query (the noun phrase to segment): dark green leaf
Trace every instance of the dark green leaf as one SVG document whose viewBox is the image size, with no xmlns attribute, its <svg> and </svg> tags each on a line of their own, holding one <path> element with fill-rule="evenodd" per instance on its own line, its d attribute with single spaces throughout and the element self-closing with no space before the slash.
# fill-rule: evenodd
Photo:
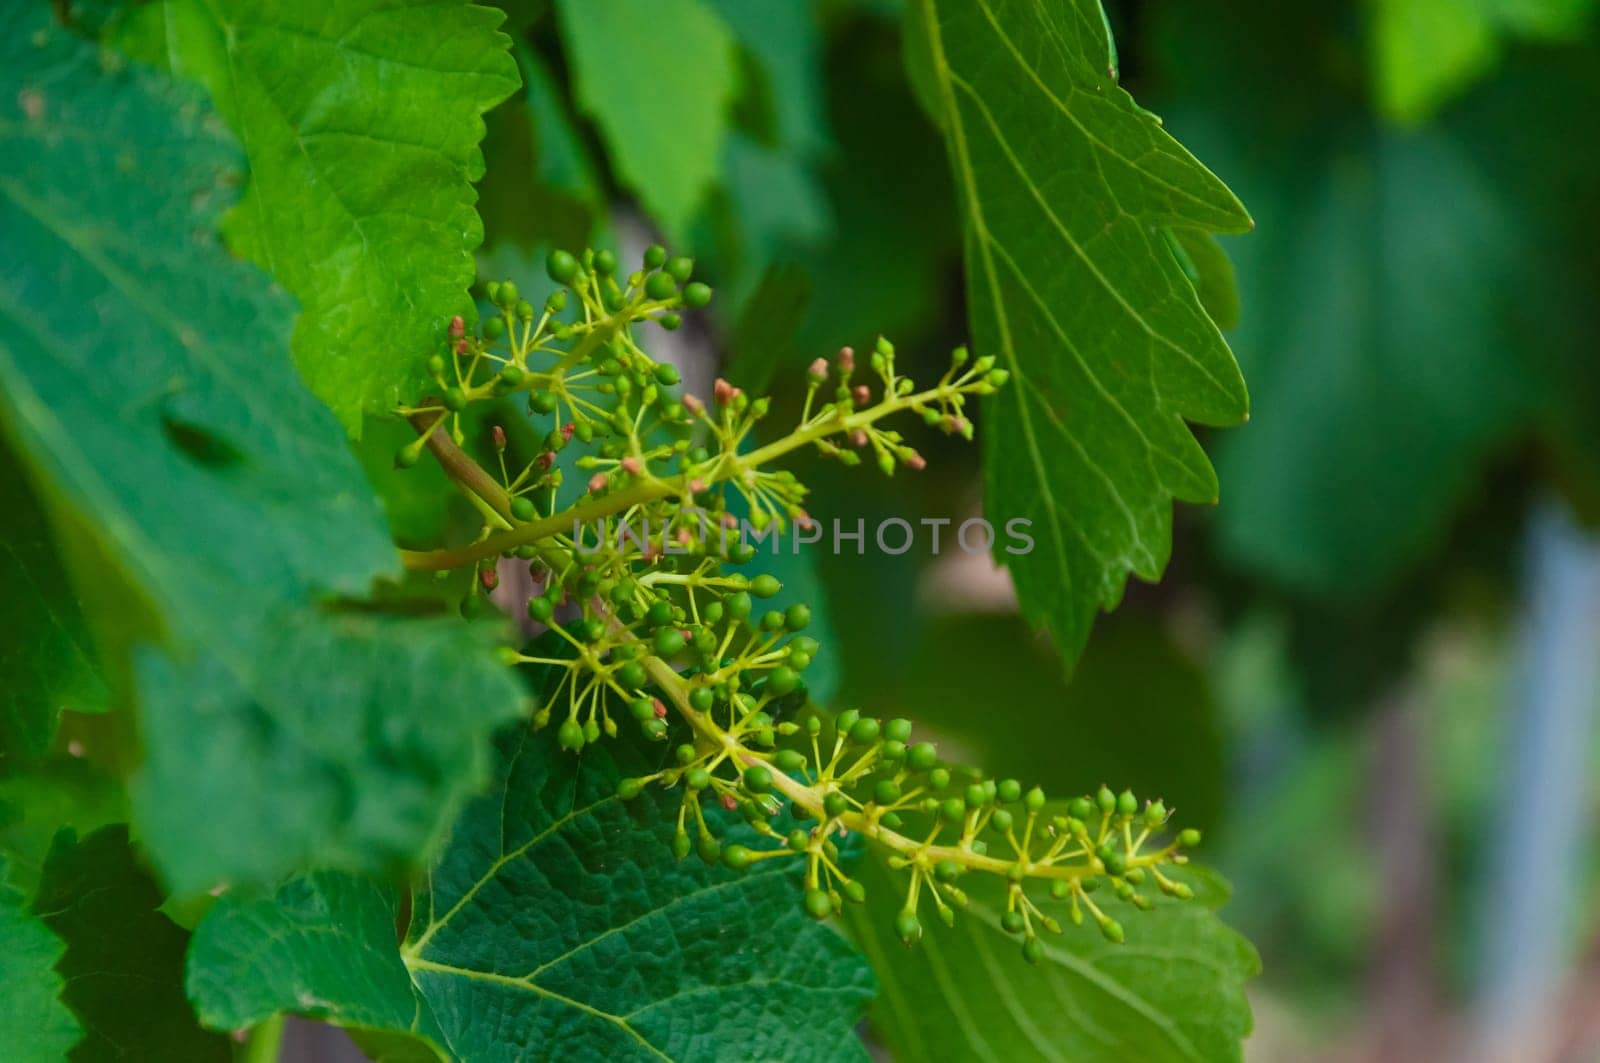
<svg viewBox="0 0 1600 1063">
<path fill-rule="evenodd" d="M 977 1060 L 1010 1063 L 1038 1060 L 1104 1063 L 1238 1060 L 1252 1021 L 1242 984 L 1260 969 L 1254 950 L 1213 914 L 1227 894 L 1219 878 L 1194 868 L 1178 875 L 1196 889 L 1196 899 L 1182 902 L 1159 898 L 1151 912 L 1129 911 L 1123 921 L 1128 940 L 1119 946 L 1105 941 L 1089 922 L 1078 928 L 1066 922 L 1063 935 L 1044 935 L 1045 956 L 1037 967 L 1024 961 L 1017 941 L 998 928 L 1002 897 L 975 890 L 968 908 L 950 929 L 930 918 L 920 945 L 908 951 L 893 934 L 894 916 L 903 900 L 903 878 L 870 859 L 860 874 L 869 894 L 865 907 L 847 909 L 850 928 L 876 970 L 883 990 L 872 1011 L 873 1026 L 899 1058 Z"/>
<path fill-rule="evenodd" d="M 0 674 L 6 678 L 0 689 L 0 765 L 11 766 L 16 760 L 36 757 L 49 750 L 61 709 L 94 712 L 108 707 L 109 694 L 80 604 L 65 567 L 49 537 L 48 517 L 10 448 L 0 441 L 0 601 L 5 603 L 0 622 Z"/>
<path fill-rule="evenodd" d="M 700 0 L 655 0 L 646 11 L 624 4 L 593 3 L 588 0 L 557 0 L 556 9 L 581 108 L 597 122 L 615 173 L 669 234 L 680 241 L 717 172 L 730 102 L 736 86 L 735 43 L 730 29 Z"/>
<path fill-rule="evenodd" d="M 70 830 L 59 833 L 51 847 L 33 904 L 34 911 L 66 945 L 65 955 L 55 967 L 67 982 L 61 997 L 83 1023 L 86 1037 L 69 1054 L 74 1063 L 103 1060 L 180 1060 L 191 1063 L 233 1058 L 228 1039 L 200 1028 L 183 993 L 183 963 L 189 935 L 158 910 L 164 895 L 134 858 L 125 825 L 112 825 L 80 839 Z"/>
<path fill-rule="evenodd" d="M 146 766 L 135 787 L 141 835 L 178 892 L 202 891 L 220 879 L 271 878 L 313 862 L 381 866 L 417 856 L 487 770 L 482 738 L 517 708 L 514 687 L 475 634 L 452 624 L 329 614 L 319 600 L 359 594 L 398 566 L 380 511 L 334 419 L 297 379 L 285 355 L 290 310 L 254 268 L 228 258 L 212 231 L 239 159 L 195 96 L 142 69 L 106 70 L 98 50 L 51 27 L 45 8 L 18 8 L 0 26 L 4 96 L 19 102 L 22 119 L 5 127 L 0 155 L 0 224 L 23 266 L 0 279 L 0 415 L 53 491 L 153 605 L 160 627 L 121 623 L 140 604 L 121 600 L 96 626 L 117 632 L 142 701 Z"/>
<path fill-rule="evenodd" d="M 1050 629 L 1069 660 L 1082 648 L 1095 612 L 1118 604 L 1129 572 L 1151 581 L 1160 576 L 1170 551 L 1171 500 L 1215 501 L 1217 479 L 1184 420 L 1220 425 L 1241 421 L 1247 410 L 1245 391 L 1232 357 L 1167 244 L 1163 227 L 1234 232 L 1249 228 L 1249 217 L 1229 190 L 1164 131 L 1115 81 L 1111 46 L 1098 0 L 918 0 L 949 151 L 966 214 L 969 309 L 975 350 L 1012 372 L 1012 383 L 987 407 L 985 446 L 988 514 L 998 522 L 1028 517 L 1038 544 L 1030 554 L 998 556 L 1013 572 L 1026 616 Z"/>
<path fill-rule="evenodd" d="M 45 924 L 27 911 L 23 897 L 6 883 L 6 863 L 0 859 L 0 986 L 4 987 L 3 1002 L 0 1006 L 0 1044 L 5 1046 L 7 1058 L 18 1063 L 59 1063 L 83 1034 L 81 1026 L 60 999 L 64 979 L 54 968 L 65 952 L 64 945 Z"/>
<path fill-rule="evenodd" d="M 1514 220 L 1469 163 L 1446 141 L 1432 135 L 1400 138 L 1377 133 L 1318 157 L 1308 151 L 1255 175 L 1270 224 L 1238 248 L 1239 279 L 1249 311 L 1234 340 L 1255 385 L 1260 410 L 1247 428 L 1221 441 L 1217 461 L 1230 493 L 1218 512 L 1223 548 L 1237 562 L 1297 588 L 1347 600 L 1380 588 L 1439 537 L 1486 454 L 1528 414 L 1537 381 L 1515 336 L 1507 330 L 1506 301 L 1519 242 Z"/>
<path fill-rule="evenodd" d="M 36 884 L 54 837 L 62 828 L 70 827 L 82 835 L 111 823 L 128 820 L 127 797 L 120 780 L 105 773 L 86 760 L 65 756 L 47 760 L 20 772 L 9 772 L 0 777 L 0 853 L 10 861 L 10 881 L 29 893 Z"/>
<path fill-rule="evenodd" d="M 473 312 L 466 290 L 476 276 L 472 252 L 483 239 L 471 183 L 482 175 L 483 113 L 517 89 L 518 77 L 498 10 L 455 0 L 358 1 L 331 5 L 321 0 L 281 0 L 265 6 L 248 0 L 175 0 L 152 14 L 165 20 L 173 69 L 202 81 L 246 149 L 249 180 L 244 196 L 224 226 L 231 246 L 270 271 L 303 305 L 293 345 L 297 365 L 314 392 L 332 407 L 352 434 L 360 429 L 362 411 L 391 405 L 384 392 L 392 385 L 408 396 L 426 384 L 422 358 L 441 342 L 450 315 Z"/>
<path fill-rule="evenodd" d="M 580 758 L 559 752 L 549 733 L 519 729 L 503 738 L 501 776 L 496 791 L 471 807 L 455 827 L 452 842 L 416 899 L 404 946 L 394 945 L 395 901 L 390 892 L 341 875 L 320 875 L 288 885 L 271 902 L 224 897 L 198 929 L 189 968 L 189 992 L 209 1025 L 243 1026 L 285 1009 L 353 1026 L 406 1031 L 473 1062 L 519 1059 L 532 1052 L 572 1059 L 838 1059 L 864 1056 L 852 1027 L 872 988 L 872 975 L 843 939 L 802 915 L 795 883 L 772 861 L 744 874 L 672 858 L 667 845 L 679 796 L 652 790 L 629 804 L 613 795 L 619 777 L 646 769 L 625 747 L 588 747 Z"/>
</svg>

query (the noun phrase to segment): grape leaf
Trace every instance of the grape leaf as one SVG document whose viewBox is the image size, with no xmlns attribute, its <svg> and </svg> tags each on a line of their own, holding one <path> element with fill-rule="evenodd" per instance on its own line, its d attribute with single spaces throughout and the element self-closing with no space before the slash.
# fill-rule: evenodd
<svg viewBox="0 0 1600 1063">
<path fill-rule="evenodd" d="M 579 106 L 597 122 L 615 173 L 671 237 L 680 241 L 717 173 L 727 121 L 727 111 L 736 86 L 735 41 L 729 28 L 699 0 L 657 0 L 646 8 L 584 0 L 557 0 L 560 29 L 573 73 Z"/>
<path fill-rule="evenodd" d="M 1098 1063 L 1238 1060 L 1252 1021 L 1242 982 L 1260 970 L 1254 949 L 1213 914 L 1227 894 L 1219 878 L 1193 867 L 1178 875 L 1195 889 L 1196 899 L 1179 902 L 1159 896 L 1150 912 L 1132 912 L 1123 920 L 1128 940 L 1119 946 L 1105 941 L 1090 923 L 1041 938 L 1046 950 L 1039 966 L 1025 962 L 1015 939 L 999 930 L 1002 896 L 978 889 L 950 929 L 930 919 L 918 947 L 907 951 L 892 930 L 906 888 L 875 860 L 867 860 L 859 876 L 869 891 L 866 906 L 847 908 L 848 926 L 879 976 L 882 991 L 871 1012 L 873 1027 L 900 1059 L 950 1058 L 1011 1063 L 1040 1060 Z"/>
<path fill-rule="evenodd" d="M 1011 568 L 1025 615 L 1047 626 L 1069 660 L 1080 652 L 1095 612 L 1118 604 L 1128 573 L 1157 580 L 1171 550 L 1171 500 L 1215 501 L 1217 478 L 1184 420 L 1210 425 L 1235 424 L 1247 414 L 1246 392 L 1232 357 L 1167 243 L 1164 227 L 1237 233 L 1252 223 L 1237 199 L 1117 85 L 1109 37 L 1098 0 L 920 0 L 911 9 L 911 32 L 926 56 L 965 216 L 968 303 L 974 349 L 1011 372 L 1012 382 L 985 407 L 986 508 L 992 521 L 1030 518 L 1037 545 L 1029 554 L 996 556 Z"/>
<path fill-rule="evenodd" d="M 451 623 L 336 613 L 319 604 L 328 597 L 359 595 L 398 566 L 379 508 L 333 416 L 305 389 L 286 357 L 290 307 L 255 268 L 227 257 L 213 230 L 240 159 L 195 94 L 142 69 L 108 69 L 99 50 L 60 31 L 45 8 L 8 9 L 0 26 L 0 90 L 21 116 L 0 128 L 0 223 L 20 264 L 0 280 L 0 418 L 51 491 L 84 523 L 155 611 L 159 629 L 122 630 L 139 603 L 118 601 L 111 616 L 90 615 L 98 630 L 137 636 L 116 651 L 138 683 L 146 764 L 135 784 L 135 812 L 146 844 L 178 893 L 204 890 L 220 879 L 270 878 L 318 862 L 376 868 L 412 858 L 435 837 L 488 767 L 482 739 L 518 707 L 515 687 L 475 632 Z"/>
<path fill-rule="evenodd" d="M 1222 549 L 1234 562 L 1299 590 L 1345 601 L 1376 591 L 1437 539 L 1487 453 L 1530 415 L 1539 379 L 1513 333 L 1507 305 L 1521 237 L 1511 213 L 1455 146 L 1436 133 L 1402 137 L 1368 132 L 1293 152 L 1265 166 L 1237 168 L 1273 223 L 1237 250 L 1240 283 L 1251 312 L 1234 342 L 1255 383 L 1261 411 L 1248 428 L 1220 441 L 1216 461 L 1230 487 L 1229 502 L 1217 513 Z"/>
<path fill-rule="evenodd" d="M 467 290 L 476 277 L 472 252 L 483 240 L 471 182 L 482 176 L 483 113 L 518 89 L 519 79 L 498 10 L 455 0 L 285 0 L 265 5 L 246 0 L 170 0 L 164 37 L 174 70 L 201 80 L 245 148 L 249 177 L 245 194 L 224 224 L 230 246 L 267 269 L 303 305 L 292 343 L 297 366 L 313 391 L 334 409 L 352 435 L 360 431 L 362 411 L 388 407 L 385 389 L 396 384 L 408 398 L 427 384 L 422 358 L 441 342 L 450 316 L 473 313 Z"/>
<path fill-rule="evenodd" d="M 51 847 L 33 903 L 34 913 L 67 944 L 65 954 L 55 968 L 67 980 L 61 998 L 82 1021 L 86 1034 L 69 1055 L 75 1063 L 106 1059 L 159 1059 L 201 1063 L 232 1059 L 230 1041 L 200 1028 L 183 992 L 183 964 L 189 935 L 159 910 L 164 895 L 136 860 L 125 825 L 111 825 L 80 839 L 69 829 L 58 834 Z"/>
<path fill-rule="evenodd" d="M 0 984 L 6 988 L 0 999 L 0 1043 L 6 1047 L 8 1059 L 21 1063 L 59 1063 L 83 1034 L 79 1023 L 60 999 L 64 979 L 54 970 L 66 948 L 44 923 L 27 911 L 23 897 L 6 882 L 6 862 L 0 858 Z"/>
<path fill-rule="evenodd" d="M 107 708 L 109 693 L 90 636 L 84 612 L 50 536 L 45 506 L 26 482 L 17 459 L 0 436 L 0 497 L 7 501 L 0 518 L 0 600 L 7 604 L 0 620 L 0 674 L 7 678 L 0 690 L 0 765 L 11 767 L 19 760 L 39 757 L 49 749 L 62 708 L 94 712 Z"/>
<path fill-rule="evenodd" d="M 621 774 L 648 770 L 626 746 L 588 747 L 579 758 L 557 750 L 549 731 L 504 734 L 497 790 L 469 808 L 412 907 L 412 924 L 401 947 L 394 944 L 396 901 L 390 890 L 346 875 L 321 874 L 287 884 L 272 900 L 223 897 L 198 928 L 189 963 L 188 991 L 208 1025 L 237 1028 L 286 1009 L 361 1028 L 406 1032 L 455 1058 L 488 1061 L 526 1058 L 528 1054 L 594 1059 L 864 1059 L 852 1027 L 873 988 L 872 974 L 840 936 L 803 916 L 790 877 L 771 861 L 743 874 L 672 858 L 667 845 L 679 798 L 653 789 L 629 804 L 613 794 Z"/>
</svg>

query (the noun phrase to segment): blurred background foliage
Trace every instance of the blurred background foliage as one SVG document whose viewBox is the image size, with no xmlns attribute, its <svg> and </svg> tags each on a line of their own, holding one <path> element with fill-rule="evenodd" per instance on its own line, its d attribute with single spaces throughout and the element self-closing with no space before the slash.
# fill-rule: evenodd
<svg viewBox="0 0 1600 1063">
<path fill-rule="evenodd" d="M 1229 335 L 1252 391 L 1251 423 L 1205 437 L 1223 483 L 1220 508 L 1180 510 L 1173 563 L 1160 586 L 1135 585 L 1070 676 L 1019 616 L 1004 572 L 959 552 L 814 556 L 838 655 L 834 703 L 911 714 L 990 769 L 1077 790 L 1105 779 L 1163 795 L 1213 839 L 1211 858 L 1235 885 L 1228 915 L 1263 951 L 1253 1052 L 1261 1058 L 1408 1056 L 1466 1040 L 1483 1047 L 1543 1019 L 1529 1058 L 1579 1058 L 1596 1047 L 1582 1011 L 1562 1003 L 1594 979 L 1594 787 L 1595 644 L 1581 638 L 1553 659 L 1550 631 L 1592 634 L 1600 601 L 1579 593 L 1564 607 L 1541 596 L 1538 570 L 1554 565 L 1559 586 L 1588 586 L 1597 561 L 1590 525 L 1600 513 L 1600 311 L 1599 52 L 1589 0 L 1369 0 L 1365 3 L 1284 4 L 1267 0 L 1111 0 L 1123 84 L 1240 195 L 1258 223 L 1254 234 L 1224 240 L 1241 309 Z M 777 389 L 816 356 L 884 331 L 928 373 L 965 334 L 957 207 L 940 138 L 908 86 L 897 0 L 657 0 L 651 21 L 610 25 L 601 4 L 528 2 L 509 5 L 526 90 L 489 117 L 481 277 L 535 277 L 546 247 L 616 242 L 631 250 L 657 235 L 692 250 L 720 294 L 711 320 L 680 335 L 739 382 Z M 818 517 L 976 516 L 982 501 L 976 454 L 951 445 L 931 454 L 932 473 L 886 481 L 808 468 Z M 1550 699 L 1529 674 L 1540 660 L 1560 690 L 1555 763 L 1526 737 L 1549 730 Z M 1563 810 L 1553 839 L 1522 844 L 1552 801 Z M 1519 963 L 1535 972 L 1536 991 L 1504 985 Z M 1206 293 L 1214 313 L 1228 318 L 1226 288 Z"/>
<path fill-rule="evenodd" d="M 1075 793 L 1104 781 L 1156 795 L 1208 835 L 1206 857 L 1234 886 L 1225 916 L 1260 948 L 1265 972 L 1253 985 L 1256 1059 L 1600 1058 L 1600 889 L 1594 716 L 1600 700 L 1600 138 L 1600 51 L 1592 0 L 1379 0 L 1302 4 L 1263 0 L 1107 0 L 1124 85 L 1241 196 L 1258 224 L 1251 235 L 1223 239 L 1238 299 L 1207 269 L 1206 303 L 1225 328 L 1251 389 L 1251 422 L 1202 436 L 1223 484 L 1219 508 L 1179 507 L 1170 568 L 1160 585 L 1133 584 L 1118 614 L 1102 619 L 1073 673 L 1021 617 L 1004 570 L 924 537 L 906 554 L 813 551 L 782 574 L 831 632 L 815 692 L 834 705 L 905 715 L 985 768 Z M 654 332 L 702 394 L 715 374 L 783 396 L 813 357 L 889 334 L 911 376 L 935 377 L 966 334 L 959 217 L 943 144 L 906 75 L 900 0 L 651 0 L 649 20 L 584 0 L 506 0 L 523 89 L 487 116 L 480 280 L 512 277 L 537 301 L 546 249 L 596 243 L 635 255 L 656 237 L 693 253 L 719 298 L 670 338 Z M 886 479 L 817 462 L 799 471 L 822 521 L 976 517 L 983 509 L 977 449 L 918 433 L 930 470 Z M 69 758 L 0 786 L 0 840 L 29 881 L 50 840 L 20 809 L 53 802 L 81 833 L 122 816 L 117 792 L 90 765 Z M 401 543 L 436 541 L 451 520 L 443 476 L 391 471 L 400 426 L 371 421 L 359 449 Z M 65 737 L 112 724 L 68 714 Z"/>
</svg>

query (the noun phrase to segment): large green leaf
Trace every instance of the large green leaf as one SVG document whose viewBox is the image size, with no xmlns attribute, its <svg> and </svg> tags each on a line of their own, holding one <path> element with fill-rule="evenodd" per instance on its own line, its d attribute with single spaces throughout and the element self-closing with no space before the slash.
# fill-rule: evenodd
<svg viewBox="0 0 1600 1063">
<path fill-rule="evenodd" d="M 1218 514 L 1224 549 L 1236 562 L 1301 590 L 1345 600 L 1380 588 L 1438 539 L 1489 451 L 1529 415 L 1540 378 L 1511 328 L 1508 307 L 1520 237 L 1510 212 L 1454 146 L 1437 135 L 1355 134 L 1320 152 L 1309 146 L 1264 168 L 1239 167 L 1271 223 L 1238 249 L 1239 277 L 1249 312 L 1234 339 L 1261 401 L 1250 426 L 1221 440 L 1216 459 L 1231 493 Z"/>
<path fill-rule="evenodd" d="M 471 183 L 482 175 L 483 113 L 517 89 L 519 80 L 507 37 L 496 30 L 504 14 L 460 0 L 279 0 L 172 0 L 164 9 L 168 58 L 176 70 L 202 80 L 245 148 L 249 185 L 224 227 L 231 246 L 264 267 L 303 304 L 293 346 L 297 365 L 314 392 L 332 407 L 352 433 L 359 431 L 362 410 L 386 406 L 389 386 L 408 396 L 424 385 L 423 357 L 442 341 L 449 317 L 473 312 L 467 289 L 476 276 L 472 253 L 483 238 Z"/>
<path fill-rule="evenodd" d="M 1164 227 L 1231 232 L 1246 230 L 1251 221 L 1235 197 L 1117 85 L 1112 47 L 1098 0 L 917 0 L 911 24 L 937 89 L 938 112 L 965 210 L 968 300 L 974 347 L 1011 372 L 1013 381 L 987 408 L 985 429 L 986 509 L 992 521 L 1029 518 L 1038 544 L 1029 554 L 996 556 L 1012 570 L 1026 616 L 1048 626 L 1069 660 L 1081 650 L 1095 612 L 1118 604 L 1128 573 L 1157 580 L 1170 553 L 1172 500 L 1214 501 L 1217 478 L 1184 420 L 1219 426 L 1243 420 L 1248 403 L 1233 359 L 1168 244 Z"/>
<path fill-rule="evenodd" d="M 736 87 L 735 40 L 729 28 L 700 0 L 658 0 L 646 6 L 585 0 L 557 0 L 562 38 L 573 69 L 578 103 L 597 122 L 615 173 L 669 234 L 680 241 L 717 173 L 730 103 Z"/>
<path fill-rule="evenodd" d="M 1213 914 L 1227 894 L 1219 878 L 1194 868 L 1180 874 L 1197 891 L 1195 900 L 1179 902 L 1160 897 L 1150 912 L 1131 912 L 1124 921 L 1129 940 L 1121 945 L 1106 942 L 1091 926 L 1065 926 L 1063 935 L 1045 935 L 1045 956 L 1037 966 L 1025 962 L 1015 941 L 999 929 L 1003 899 L 976 891 L 952 928 L 931 921 L 917 947 L 908 951 L 894 934 L 893 924 L 905 887 L 876 861 L 866 861 L 860 876 L 869 891 L 866 906 L 847 909 L 851 932 L 871 961 L 883 987 L 871 1015 L 874 1028 L 901 1059 L 956 1059 L 1003 1063 L 1039 1060 L 1099 1063 L 1238 1060 L 1252 1021 L 1242 984 L 1260 969 L 1254 949 Z"/>
<path fill-rule="evenodd" d="M 136 679 L 147 763 L 136 786 L 136 816 L 157 862 L 179 892 L 202 890 L 220 879 L 270 878 L 319 861 L 374 867 L 412 858 L 433 839 L 488 767 L 482 739 L 518 706 L 514 686 L 474 633 L 457 624 L 334 613 L 319 604 L 327 597 L 358 595 L 398 566 L 379 508 L 332 415 L 304 387 L 286 357 L 290 310 L 255 268 L 228 258 L 213 230 L 240 159 L 194 94 L 141 69 L 108 70 L 97 49 L 51 26 L 48 9 L 24 6 L 5 12 L 0 91 L 19 104 L 23 118 L 0 128 L 0 223 L 19 264 L 0 280 L 0 419 L 53 492 L 152 605 L 157 619 L 134 631 L 119 622 L 139 604 L 118 600 L 96 626 L 118 635 L 118 673 Z"/>
<path fill-rule="evenodd" d="M 64 945 L 45 924 L 27 910 L 23 897 L 6 882 L 6 862 L 0 859 L 0 986 L 5 986 L 0 998 L 0 1044 L 4 1044 L 8 1059 L 20 1063 L 59 1063 L 82 1035 L 81 1026 L 60 999 L 64 979 L 54 968 L 65 952 Z"/>
<path fill-rule="evenodd" d="M 50 537 L 46 509 L 26 482 L 16 457 L 0 437 L 0 498 L 6 501 L 0 516 L 0 599 L 6 606 L 0 621 L 0 674 L 7 678 L 0 690 L 0 765 L 11 766 L 17 759 L 36 757 L 49 749 L 61 710 L 100 711 L 110 698 L 82 610 L 64 565 Z"/>
<path fill-rule="evenodd" d="M 801 914 L 794 882 L 771 862 L 744 874 L 673 859 L 666 844 L 677 812 L 677 795 L 651 792 L 629 804 L 613 794 L 620 775 L 644 768 L 626 748 L 588 747 L 579 758 L 558 751 L 548 733 L 520 729 L 504 737 L 498 790 L 472 806 L 457 823 L 451 844 L 415 899 L 404 946 L 394 944 L 396 901 L 390 891 L 345 875 L 322 874 L 288 884 L 271 900 L 224 897 L 198 928 L 189 966 L 188 989 L 206 1023 L 224 1028 L 248 1025 L 279 1011 L 297 1011 L 359 1028 L 407 1032 L 461 1060 L 488 1061 L 542 1057 L 584 1059 L 838 1059 L 864 1056 L 852 1028 L 873 986 L 872 974 L 842 938 Z"/>
<path fill-rule="evenodd" d="M 136 860 L 125 825 L 112 825 L 80 839 L 71 831 L 63 831 L 52 844 L 33 903 L 35 914 L 66 943 L 66 953 L 55 968 L 67 981 L 61 997 L 83 1023 L 85 1035 L 69 1056 L 76 1063 L 116 1059 L 182 1060 L 186 1063 L 231 1060 L 231 1045 L 226 1038 L 200 1028 L 183 992 L 184 953 L 190 936 L 159 910 L 164 895 Z"/>
</svg>

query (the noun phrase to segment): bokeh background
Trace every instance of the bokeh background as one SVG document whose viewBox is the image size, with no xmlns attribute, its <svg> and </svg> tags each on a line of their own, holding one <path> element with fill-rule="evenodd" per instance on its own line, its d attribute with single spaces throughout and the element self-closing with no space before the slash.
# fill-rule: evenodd
<svg viewBox="0 0 1600 1063">
<path fill-rule="evenodd" d="M 1006 573 L 960 552 L 811 556 L 784 575 L 826 615 L 830 703 L 908 715 L 986 769 L 1074 792 L 1106 782 L 1164 796 L 1235 888 L 1225 914 L 1262 952 L 1249 1057 L 1257 1060 L 1600 1059 L 1600 952 L 1594 766 L 1600 749 L 1600 151 L 1600 63 L 1591 0 L 1106 0 L 1125 86 L 1238 192 L 1258 223 L 1255 233 L 1222 242 L 1236 272 L 1237 311 L 1224 322 L 1253 394 L 1250 423 L 1202 436 L 1222 479 L 1221 506 L 1178 510 L 1173 561 L 1159 586 L 1134 584 L 1072 668 L 1020 618 Z M 813 357 L 890 334 L 913 375 L 935 376 L 966 333 L 958 210 L 940 138 L 907 86 L 897 0 L 694 0 L 697 17 L 634 21 L 626 63 L 588 52 L 545 2 L 507 4 L 527 89 L 489 116 L 481 274 L 536 290 L 549 246 L 615 245 L 632 257 L 653 238 L 693 252 L 720 295 L 712 314 L 669 339 L 692 384 L 724 372 L 752 390 L 796 378 Z M 929 472 L 890 479 L 818 465 L 804 470 L 820 518 L 972 517 L 984 501 L 975 448 L 928 440 Z M 303 1028 L 288 1041 L 297 1059 L 333 1058 L 338 1050 Z M 396 441 L 374 423 L 368 465 L 381 478 Z M 430 538 L 434 514 L 395 510 L 399 534 Z M 630 102 L 595 107 L 603 78 Z"/>
</svg>

